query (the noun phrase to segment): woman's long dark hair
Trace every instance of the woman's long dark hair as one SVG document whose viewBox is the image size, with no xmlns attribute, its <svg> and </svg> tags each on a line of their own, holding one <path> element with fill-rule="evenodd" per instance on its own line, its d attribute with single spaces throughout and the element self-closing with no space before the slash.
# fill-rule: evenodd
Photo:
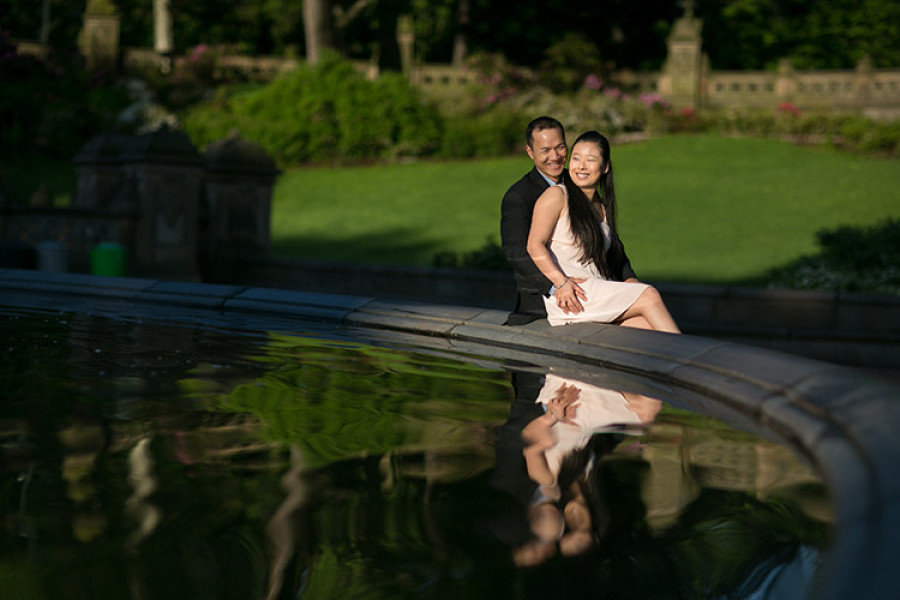
<svg viewBox="0 0 900 600">
<path fill-rule="evenodd" d="M 611 272 L 611 265 L 618 265 L 622 263 L 619 254 L 624 254 L 623 247 L 617 233 L 616 220 L 616 205 L 610 143 L 606 137 L 596 131 L 589 131 L 580 135 L 573 144 L 572 149 L 581 142 L 594 143 L 599 149 L 602 160 L 601 171 L 608 163 L 609 169 L 601 175 L 598 185 L 598 189 L 610 229 L 611 243 L 609 251 L 604 253 L 604 237 L 597 214 L 592 208 L 589 199 L 567 174 L 564 179 L 568 194 L 568 210 L 573 235 L 578 241 L 582 250 L 582 264 L 593 262 L 605 278 L 610 279 L 621 280 L 622 274 Z"/>
<path fill-rule="evenodd" d="M 604 456 L 611 453 L 618 444 L 625 438 L 624 434 L 607 432 L 594 434 L 585 446 L 574 450 L 562 459 L 557 476 L 557 483 L 563 495 L 561 507 L 571 499 L 570 486 L 574 484 L 578 486 L 586 501 L 586 505 L 591 515 L 591 533 L 595 548 L 603 540 L 610 524 L 610 511 L 606 498 L 602 475 L 602 461 Z"/>
</svg>

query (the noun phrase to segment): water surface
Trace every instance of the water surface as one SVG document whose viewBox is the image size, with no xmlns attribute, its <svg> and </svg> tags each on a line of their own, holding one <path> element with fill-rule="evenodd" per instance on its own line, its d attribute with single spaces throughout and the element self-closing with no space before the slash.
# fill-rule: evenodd
<svg viewBox="0 0 900 600">
<path fill-rule="evenodd" d="M 0 597 L 29 599 L 58 598 L 530 598 L 534 597 L 677 598 L 773 597 L 775 589 L 802 596 L 826 549 L 832 516 L 825 488 L 809 467 L 783 446 L 626 389 L 607 389 L 531 368 L 512 369 L 499 362 L 357 339 L 348 333 L 308 330 L 287 334 L 10 308 L 0 311 L 0 516 Z M 576 397 L 578 417 L 539 447 L 524 433 L 550 421 L 543 407 L 562 390 Z M 562 455 L 579 457 L 563 469 Z"/>
</svg>

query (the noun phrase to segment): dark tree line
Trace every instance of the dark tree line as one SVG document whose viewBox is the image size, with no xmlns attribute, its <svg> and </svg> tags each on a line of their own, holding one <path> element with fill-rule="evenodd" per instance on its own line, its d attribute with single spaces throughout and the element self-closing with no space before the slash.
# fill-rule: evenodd
<svg viewBox="0 0 900 600">
<path fill-rule="evenodd" d="M 598 47 L 602 62 L 611 67 L 641 70 L 659 68 L 666 55 L 665 41 L 674 20 L 683 13 L 683 2 L 676 0 L 609 0 L 593 3 L 577 3 L 561 0 L 258 0 L 171 0 L 177 50 L 182 52 L 199 44 L 228 44 L 247 54 L 307 53 L 308 29 L 304 27 L 304 11 L 321 14 L 318 31 L 325 43 L 352 59 L 376 58 L 384 68 L 397 68 L 399 61 L 396 38 L 396 21 L 401 14 L 414 16 L 418 57 L 427 62 L 449 62 L 462 51 L 501 53 L 513 64 L 536 66 L 544 60 L 546 49 L 562 40 L 566 34 L 578 33 Z M 900 4 L 894 0 L 696 0 L 695 13 L 704 20 L 704 46 L 715 69 L 771 69 L 782 57 L 790 57 L 798 68 L 852 68 L 863 54 L 871 57 L 876 67 L 900 66 Z M 15 38 L 37 39 L 43 27 L 49 26 L 49 41 L 58 46 L 74 46 L 86 0 L 0 0 L 0 29 Z M 114 0 L 122 16 L 122 44 L 126 46 L 153 46 L 153 4 L 151 0 Z M 49 23 L 41 18 L 44 3 L 50 8 Z"/>
</svg>

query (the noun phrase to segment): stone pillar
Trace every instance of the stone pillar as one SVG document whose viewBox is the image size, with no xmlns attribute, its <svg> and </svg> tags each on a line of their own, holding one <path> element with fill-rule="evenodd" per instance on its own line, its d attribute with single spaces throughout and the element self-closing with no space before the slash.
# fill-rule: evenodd
<svg viewBox="0 0 900 600">
<path fill-rule="evenodd" d="M 199 279 L 198 253 L 199 237 L 198 225 L 203 166 L 201 156 L 185 134 L 164 126 L 158 130 L 138 136 L 122 155 L 123 183 L 120 202 L 139 213 L 129 254 L 133 257 L 132 267 L 136 275 L 151 275 L 177 279 Z"/>
<path fill-rule="evenodd" d="M 702 21 L 693 15 L 693 1 L 688 0 L 684 16 L 676 21 L 667 41 L 668 52 L 659 85 L 660 91 L 675 108 L 687 107 L 698 108 L 700 97 L 700 84 L 702 68 Z"/>
<path fill-rule="evenodd" d="M 203 188 L 201 211 L 202 251 L 204 263 L 216 262 L 221 259 L 264 256 L 268 254 L 270 243 L 270 216 L 272 192 L 278 171 L 272 158 L 259 145 L 243 140 L 235 133 L 225 139 L 213 142 L 204 153 L 206 173 Z"/>
<path fill-rule="evenodd" d="M 95 136 L 80 149 L 73 159 L 78 178 L 76 191 L 72 204 L 73 208 L 81 208 L 105 210 L 114 210 L 118 208 L 126 208 L 116 203 L 121 201 L 120 190 L 123 179 L 121 164 L 121 155 L 133 139 L 129 136 L 113 133 L 106 133 Z"/>
<path fill-rule="evenodd" d="M 862 112 L 868 105 L 870 98 L 870 89 L 872 84 L 873 64 L 871 58 L 867 55 L 863 55 L 857 63 L 855 70 L 854 85 L 856 96 L 855 101 L 858 110 Z"/>
<path fill-rule="evenodd" d="M 796 93 L 796 82 L 795 71 L 792 63 L 789 58 L 782 58 L 778 64 L 778 77 L 776 81 L 776 87 L 775 91 L 776 97 L 779 103 L 793 101 Z"/>
<path fill-rule="evenodd" d="M 412 17 L 405 15 L 398 18 L 397 29 L 397 39 L 400 55 L 402 72 L 409 79 L 413 80 L 414 54 L 414 45 L 415 37 Z"/>
<path fill-rule="evenodd" d="M 170 6 L 170 0 L 153 0 L 154 32 L 154 51 L 161 55 L 170 55 L 174 50 L 174 36 Z"/>
<path fill-rule="evenodd" d="M 469 0 L 459 0 L 457 7 L 457 31 L 454 37 L 452 60 L 452 65 L 457 68 L 463 67 L 468 53 L 468 37 L 470 25 L 470 14 Z"/>
<path fill-rule="evenodd" d="M 109 0 L 89 0 L 84 15 L 83 27 L 79 35 L 79 47 L 85 57 L 87 70 L 92 71 L 100 69 L 107 70 L 116 70 L 118 66 L 120 33 L 120 18 L 113 3 Z"/>
</svg>

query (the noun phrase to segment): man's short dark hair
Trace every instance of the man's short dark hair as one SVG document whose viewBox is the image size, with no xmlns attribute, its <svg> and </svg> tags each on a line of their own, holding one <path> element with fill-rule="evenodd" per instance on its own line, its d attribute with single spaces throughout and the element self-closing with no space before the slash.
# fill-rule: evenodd
<svg viewBox="0 0 900 600">
<path fill-rule="evenodd" d="M 531 148 L 533 148 L 533 136 L 535 131 L 541 131 L 547 129 L 557 129 L 560 133 L 561 137 L 565 140 L 565 133 L 564 128 L 561 122 L 549 116 L 541 116 L 531 121 L 526 128 L 525 133 L 526 144 Z"/>
</svg>

